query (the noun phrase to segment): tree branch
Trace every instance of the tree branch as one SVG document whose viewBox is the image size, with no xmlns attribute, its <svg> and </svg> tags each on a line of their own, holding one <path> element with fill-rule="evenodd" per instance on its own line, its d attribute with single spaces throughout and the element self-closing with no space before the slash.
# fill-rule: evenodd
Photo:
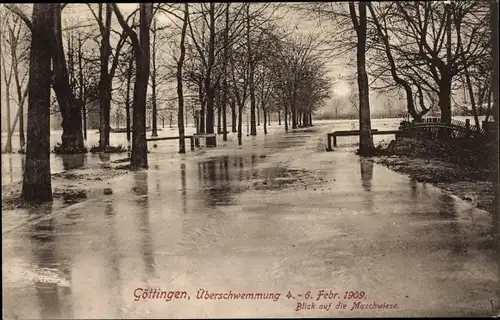
<svg viewBox="0 0 500 320">
<path fill-rule="evenodd" d="M 33 32 L 33 28 L 32 23 L 28 17 L 24 14 L 20 8 L 15 5 L 9 4 L 5 4 L 5 7 L 10 11 L 15 14 L 24 21 L 26 25 L 31 32 Z"/>
</svg>

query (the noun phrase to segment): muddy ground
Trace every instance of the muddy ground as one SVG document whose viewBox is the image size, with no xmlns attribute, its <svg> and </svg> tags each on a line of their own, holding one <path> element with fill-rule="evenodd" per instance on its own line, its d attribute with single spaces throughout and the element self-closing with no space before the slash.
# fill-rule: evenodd
<svg viewBox="0 0 500 320">
<path fill-rule="evenodd" d="M 129 173 L 124 168 L 123 164 L 126 159 L 114 161 L 99 168 L 90 168 L 76 169 L 52 174 L 52 185 L 54 202 L 52 208 L 63 208 L 76 203 L 86 200 L 94 194 L 105 194 L 110 192 L 106 187 L 110 179 Z M 30 207 L 21 199 L 22 181 L 18 181 L 13 183 L 2 185 L 2 210 L 10 210 Z"/>
<path fill-rule="evenodd" d="M 410 139 L 401 139 L 388 145 L 380 146 L 381 154 L 375 158 L 375 161 L 397 172 L 409 175 L 413 179 L 420 182 L 429 183 L 450 193 L 470 203 L 479 208 L 487 211 L 491 213 L 495 212 L 494 203 L 495 192 L 494 185 L 491 180 L 492 173 L 490 169 L 483 166 L 475 165 L 469 165 L 466 163 L 474 163 L 474 159 L 468 159 L 469 155 L 460 156 L 451 154 L 445 150 L 441 152 L 437 149 L 434 154 L 428 152 L 429 148 L 426 148 L 428 142 L 421 142 Z M 425 153 L 420 152 L 426 149 Z"/>
</svg>

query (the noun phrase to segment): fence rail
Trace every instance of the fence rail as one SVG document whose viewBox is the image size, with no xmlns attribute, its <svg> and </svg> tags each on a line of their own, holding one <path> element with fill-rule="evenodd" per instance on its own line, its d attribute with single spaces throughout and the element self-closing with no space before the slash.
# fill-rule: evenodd
<svg viewBox="0 0 500 320">
<path fill-rule="evenodd" d="M 485 138 L 486 133 L 484 128 L 480 128 L 474 125 L 471 125 L 469 121 L 452 120 L 451 122 L 441 122 L 441 117 L 430 117 L 422 119 L 422 121 L 413 123 L 403 122 L 400 128 L 403 132 L 402 136 L 423 139 L 455 140 L 475 140 Z"/>
</svg>

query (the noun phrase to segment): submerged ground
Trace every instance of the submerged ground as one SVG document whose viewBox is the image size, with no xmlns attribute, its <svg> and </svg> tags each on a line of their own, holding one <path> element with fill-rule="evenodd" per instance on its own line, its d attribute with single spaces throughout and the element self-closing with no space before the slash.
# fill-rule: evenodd
<svg viewBox="0 0 500 320">
<path fill-rule="evenodd" d="M 148 171 L 122 174 L 102 181 L 87 180 L 88 184 L 98 184 L 87 200 L 64 208 L 11 209 L 3 212 L 3 318 L 161 318 L 420 316 L 490 316 L 498 313 L 498 263 L 495 250 L 495 230 L 491 214 L 442 190 L 390 170 L 370 159 L 359 159 L 350 147 L 338 147 L 335 152 L 324 152 L 324 136 L 332 129 L 331 124 L 318 124 L 313 128 L 286 134 L 272 127 L 269 136 L 245 137 L 244 148 L 234 147 L 234 140 L 219 148 L 178 155 L 168 141 L 150 152 Z M 147 289 L 187 292 L 170 295 L 171 301 L 155 293 L 141 296 Z M 225 294 L 254 293 L 249 299 L 229 299 Z M 103 163 L 88 161 L 87 166 L 95 172 Z M 328 295 L 316 300 L 321 289 Z M 103 188 L 111 188 L 112 194 L 103 194 Z M 260 292 L 269 299 L 255 299 Z"/>
</svg>

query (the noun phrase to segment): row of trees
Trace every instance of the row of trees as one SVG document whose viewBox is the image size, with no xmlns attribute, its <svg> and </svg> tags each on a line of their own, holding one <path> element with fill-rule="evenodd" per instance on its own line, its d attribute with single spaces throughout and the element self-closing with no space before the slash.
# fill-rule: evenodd
<svg viewBox="0 0 500 320">
<path fill-rule="evenodd" d="M 313 19 L 328 20 L 337 32 L 332 34 L 330 49 L 334 52 L 341 55 L 356 49 L 356 60 L 361 135 L 360 148 L 361 153 L 369 154 L 373 146 L 370 134 L 369 103 L 368 97 L 370 88 L 388 93 L 397 90 L 403 90 L 406 96 L 407 110 L 413 119 L 418 121 L 435 106 L 439 108 L 443 122 L 451 122 L 453 93 L 458 87 L 467 86 L 476 123 L 479 128 L 478 107 L 487 103 L 488 114 L 492 113 L 492 95 L 496 87 L 492 86 L 494 57 L 492 53 L 492 31 L 495 27 L 492 23 L 494 7 L 498 5 L 496 1 L 450 1 L 444 2 L 428 1 L 367 2 L 361 1 L 356 3 L 316 3 L 295 5 L 296 10 L 306 14 Z"/>
<path fill-rule="evenodd" d="M 233 129 L 237 128 L 239 145 L 242 145 L 242 116 L 248 103 L 251 119 L 251 134 L 256 135 L 256 113 L 259 109 L 264 117 L 264 129 L 266 133 L 266 118 L 271 111 L 284 114 L 285 131 L 290 119 L 292 127 L 311 125 L 313 111 L 329 97 L 329 80 L 326 75 L 325 61 L 314 49 L 318 40 L 312 35 L 293 35 L 276 24 L 278 7 L 268 4 L 216 4 L 212 3 L 190 4 L 143 4 L 125 16 L 116 4 L 86 5 L 95 20 L 89 25 L 62 28 L 62 13 L 67 4 L 41 4 L 35 3 L 31 18 L 21 6 L 7 5 L 9 16 L 25 29 L 31 40 L 25 42 L 29 51 L 27 96 L 28 100 L 28 113 L 26 163 L 23 181 L 23 198 L 28 201 L 50 201 L 52 197 L 50 177 L 50 133 L 51 89 L 53 89 L 62 118 L 62 151 L 74 153 L 84 152 L 86 109 L 90 104 L 99 104 L 100 130 L 99 148 L 104 152 L 109 146 L 111 101 L 122 101 L 127 114 L 127 127 L 131 127 L 132 137 L 131 169 L 147 168 L 146 115 L 148 90 L 151 98 L 153 134 L 157 131 L 158 84 L 164 82 L 176 84 L 177 120 L 179 135 L 179 152 L 185 153 L 184 135 L 185 97 L 195 97 L 200 108 L 199 133 L 214 133 L 216 112 L 221 120 L 223 139 L 227 140 L 227 109 L 231 110 Z M 170 21 L 160 27 L 156 17 Z M 215 144 L 214 138 L 207 138 L 207 145 Z M 160 36 L 161 30 L 169 30 L 166 34 Z M 122 30 L 117 31 L 116 21 Z"/>
</svg>

